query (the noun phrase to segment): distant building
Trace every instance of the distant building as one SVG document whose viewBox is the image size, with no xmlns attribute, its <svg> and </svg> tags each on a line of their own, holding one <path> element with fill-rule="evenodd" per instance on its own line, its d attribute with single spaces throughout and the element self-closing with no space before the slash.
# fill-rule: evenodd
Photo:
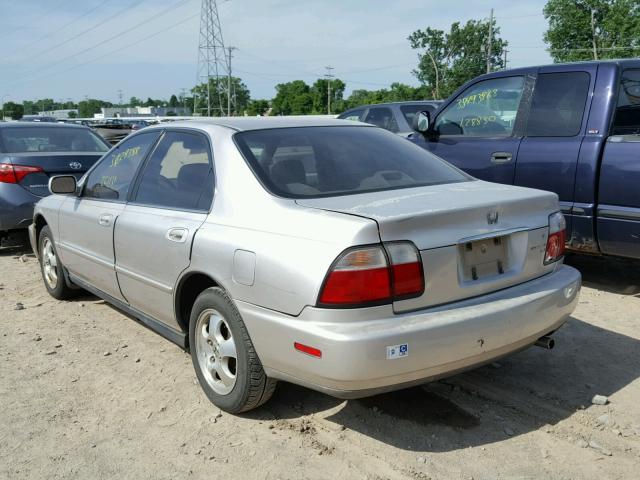
<svg viewBox="0 0 640 480">
<path fill-rule="evenodd" d="M 50 117 L 58 119 L 66 119 L 70 118 L 70 113 L 73 112 L 77 118 L 78 114 L 78 109 L 63 109 L 59 110 L 44 111 L 38 112 L 38 117 Z"/>
<path fill-rule="evenodd" d="M 191 111 L 187 108 L 183 107 L 112 107 L 101 108 L 101 113 L 94 114 L 94 118 L 99 119 L 117 117 L 144 117 L 167 116 L 171 112 L 177 116 L 187 116 L 191 115 Z"/>
</svg>

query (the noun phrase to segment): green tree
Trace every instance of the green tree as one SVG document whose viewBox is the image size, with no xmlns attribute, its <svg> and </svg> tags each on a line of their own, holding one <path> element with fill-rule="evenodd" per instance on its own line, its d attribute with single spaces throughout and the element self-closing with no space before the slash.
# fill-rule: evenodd
<svg viewBox="0 0 640 480">
<path fill-rule="evenodd" d="M 209 89 L 205 83 L 195 86 L 191 91 L 196 97 L 196 106 L 192 109 L 194 113 L 207 116 L 208 100 L 206 99 L 210 98 L 211 116 L 223 116 L 228 114 L 227 110 L 228 104 L 228 79 L 222 77 L 218 80 L 212 76 L 209 81 Z M 231 95 L 232 114 L 242 112 L 246 109 L 250 101 L 250 91 L 240 78 L 236 77 L 231 77 Z"/>
<path fill-rule="evenodd" d="M 272 101 L 272 108 L 271 115 L 302 115 L 311 114 L 313 110 L 313 96 L 311 92 L 311 88 L 302 80 L 295 80 L 290 82 L 276 85 L 276 95 Z"/>
<path fill-rule="evenodd" d="M 549 46 L 550 53 L 555 62 L 577 61 L 582 60 L 634 57 L 640 55 L 640 2 L 636 0 L 549 0 L 544 8 L 544 14 L 550 25 L 544 36 L 544 40 Z"/>
<path fill-rule="evenodd" d="M 71 118 L 77 118 L 77 115 L 75 111 L 71 111 L 68 113 L 68 117 Z"/>
<path fill-rule="evenodd" d="M 417 87 L 413 87 L 402 83 L 394 82 L 389 89 L 370 90 L 362 89 L 353 90 L 348 99 L 344 102 L 345 109 L 349 108 L 353 108 L 361 105 L 414 100 L 422 100 L 426 99 L 430 96 L 427 88 L 423 86 Z"/>
<path fill-rule="evenodd" d="M 246 114 L 250 116 L 262 116 L 266 114 L 269 108 L 269 101 L 262 99 L 258 99 L 256 100 L 251 100 L 248 105 L 246 110 Z"/>
<path fill-rule="evenodd" d="M 445 98 L 465 82 L 481 74 L 486 73 L 487 67 L 489 28 L 489 21 L 470 20 L 462 26 L 459 22 L 452 23 L 449 33 L 431 27 L 413 32 L 408 38 L 413 49 L 421 49 L 423 53 L 418 54 L 419 61 L 418 67 L 412 72 L 428 90 L 430 98 Z M 491 47 L 491 70 L 498 70 L 504 68 L 502 56 L 507 43 L 499 38 L 500 30 L 494 19 Z"/>
<path fill-rule="evenodd" d="M 128 107 L 134 107 L 141 106 L 143 103 L 144 102 L 140 99 L 134 96 L 132 96 L 129 101 Z"/>
<path fill-rule="evenodd" d="M 328 79 L 318 79 L 311 88 L 311 92 L 313 100 L 313 109 L 312 113 L 317 114 L 328 114 Z M 343 96 L 346 85 L 341 79 L 332 79 L 330 84 L 331 90 L 331 113 L 344 111 L 344 103 Z"/>
<path fill-rule="evenodd" d="M 173 95 L 171 95 L 169 102 L 169 106 L 172 107 L 177 107 L 180 105 L 177 97 L 174 93 Z"/>
<path fill-rule="evenodd" d="M 24 114 L 24 109 L 22 104 L 19 104 L 12 101 L 8 101 L 3 104 L 2 117 L 9 117 L 12 119 L 17 120 L 21 118 Z"/>
<path fill-rule="evenodd" d="M 83 118 L 91 117 L 95 114 L 100 112 L 102 107 L 110 107 L 114 105 L 110 102 L 106 102 L 101 100 L 95 99 L 88 99 L 79 102 L 78 107 L 79 112 L 79 116 Z"/>
</svg>

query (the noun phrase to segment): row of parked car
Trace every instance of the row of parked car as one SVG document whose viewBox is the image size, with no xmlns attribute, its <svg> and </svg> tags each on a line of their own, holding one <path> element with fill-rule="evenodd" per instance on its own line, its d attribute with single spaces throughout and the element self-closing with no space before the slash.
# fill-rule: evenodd
<svg viewBox="0 0 640 480">
<path fill-rule="evenodd" d="M 129 136 L 96 161 L 109 147 L 93 131 L 82 127 L 61 128 L 45 143 L 24 125 L 0 126 L 2 184 L 41 194 L 29 226 L 30 242 L 40 261 L 44 285 L 53 298 L 68 299 L 80 288 L 94 293 L 190 352 L 199 383 L 211 401 L 228 412 L 242 412 L 260 406 L 272 396 L 278 379 L 296 383 L 342 398 L 355 398 L 414 385 L 480 365 L 534 344 L 546 348 L 554 347 L 551 335 L 566 321 L 577 303 L 581 274 L 562 263 L 567 237 L 570 243 L 588 220 L 597 234 L 602 220 L 626 222 L 634 229 L 633 205 L 606 203 L 610 216 L 594 194 L 591 214 L 581 214 L 585 175 L 601 186 L 607 165 L 636 164 L 626 175 L 637 174 L 637 149 L 633 162 L 614 147 L 637 148 L 640 135 L 629 112 L 637 108 L 637 61 L 578 64 L 517 70 L 489 75 L 472 81 L 437 108 L 399 112 L 414 129 L 407 139 L 367 123 L 333 119 L 275 118 L 203 119 L 151 126 Z M 55 154 L 65 148 L 95 164 L 83 175 L 57 170 Z M 548 177 L 550 189 L 532 189 L 503 183 L 540 182 Z M 382 118 L 372 105 L 357 115 L 370 123 Z M 552 192 L 572 181 L 570 200 Z M 501 183 L 485 182 L 463 171 L 475 168 L 476 176 L 492 176 Z M 584 94 L 584 104 L 579 115 L 571 107 Z M 47 169 L 29 162 L 52 162 Z"/>
</svg>

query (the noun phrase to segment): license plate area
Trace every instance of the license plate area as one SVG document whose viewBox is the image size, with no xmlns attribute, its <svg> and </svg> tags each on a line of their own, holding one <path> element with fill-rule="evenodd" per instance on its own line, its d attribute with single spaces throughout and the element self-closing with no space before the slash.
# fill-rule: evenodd
<svg viewBox="0 0 640 480">
<path fill-rule="evenodd" d="M 460 253 L 463 281 L 468 282 L 474 282 L 502 275 L 509 269 L 508 260 L 508 236 L 496 236 L 489 238 L 464 242 L 458 245 Z"/>
</svg>

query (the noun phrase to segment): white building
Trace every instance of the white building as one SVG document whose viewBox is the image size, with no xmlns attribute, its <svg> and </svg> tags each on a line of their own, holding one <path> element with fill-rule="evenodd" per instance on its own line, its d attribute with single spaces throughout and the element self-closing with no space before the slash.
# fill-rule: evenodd
<svg viewBox="0 0 640 480">
<path fill-rule="evenodd" d="M 42 111 L 38 112 L 38 116 L 48 117 L 52 117 L 58 119 L 66 119 L 70 118 L 70 113 L 73 112 L 77 118 L 78 114 L 78 109 L 62 109 L 60 110 Z"/>
<path fill-rule="evenodd" d="M 167 116 L 171 112 L 177 116 L 187 116 L 192 114 L 188 108 L 180 107 L 140 107 L 105 107 L 101 108 L 101 113 L 94 114 L 94 118 L 100 119 L 116 117 L 146 117 Z"/>
</svg>

